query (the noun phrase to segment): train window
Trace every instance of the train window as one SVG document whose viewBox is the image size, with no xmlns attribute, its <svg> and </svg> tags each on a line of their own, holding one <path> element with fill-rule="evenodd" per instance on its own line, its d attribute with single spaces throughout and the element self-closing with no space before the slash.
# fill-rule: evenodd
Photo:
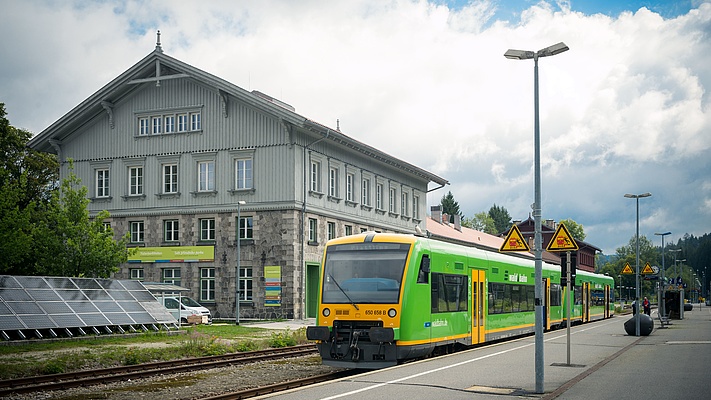
<svg viewBox="0 0 711 400">
<path fill-rule="evenodd" d="M 434 313 L 448 312 L 467 311 L 469 302 L 468 293 L 468 278 L 464 275 L 457 275 L 436 273 L 432 273 L 431 296 L 431 311 Z"/>
<path fill-rule="evenodd" d="M 322 299 L 323 303 L 340 304 L 398 304 L 405 264 L 411 245 L 394 243 L 355 243 L 330 246 L 327 248 L 324 266 L 324 277 Z"/>
<path fill-rule="evenodd" d="M 489 314 L 498 314 L 518 312 L 527 312 L 535 310 L 535 287 L 532 285 L 520 285 L 497 283 L 489 283 Z"/>
<path fill-rule="evenodd" d="M 551 284 L 550 289 L 550 306 L 561 306 L 562 304 L 562 295 L 561 286 L 558 284 Z"/>
<path fill-rule="evenodd" d="M 425 254 L 422 257 L 422 258 L 418 272 L 417 283 L 425 283 L 425 284 L 429 282 L 430 262 L 429 255 Z"/>
</svg>

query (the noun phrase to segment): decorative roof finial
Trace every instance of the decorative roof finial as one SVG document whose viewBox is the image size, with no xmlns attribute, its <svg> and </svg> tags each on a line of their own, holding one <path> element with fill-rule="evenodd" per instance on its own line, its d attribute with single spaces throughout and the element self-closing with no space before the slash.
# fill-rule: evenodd
<svg viewBox="0 0 711 400">
<path fill-rule="evenodd" d="M 162 52 L 162 49 L 160 39 L 160 29 L 159 31 L 158 29 L 157 34 L 156 51 Z"/>
</svg>

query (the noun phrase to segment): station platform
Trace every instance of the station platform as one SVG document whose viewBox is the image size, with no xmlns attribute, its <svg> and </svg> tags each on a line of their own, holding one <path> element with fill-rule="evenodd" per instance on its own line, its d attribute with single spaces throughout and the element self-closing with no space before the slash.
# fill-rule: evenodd
<svg viewBox="0 0 711 400">
<path fill-rule="evenodd" d="M 673 320 L 671 325 L 660 328 L 659 320 L 655 318 L 655 328 L 649 336 L 628 336 L 623 325 L 632 315 L 619 315 L 607 320 L 571 327 L 570 364 L 568 360 L 566 328 L 544 334 L 544 394 L 535 393 L 535 370 L 534 337 L 530 336 L 502 343 L 484 346 L 446 356 L 409 363 L 386 369 L 371 371 L 344 379 L 259 397 L 284 400 L 339 399 L 492 399 L 515 398 L 566 399 L 590 398 L 630 400 L 642 399 L 711 398 L 711 387 L 707 378 L 711 375 L 711 307 L 695 304 L 693 310 L 685 312 L 683 320 Z"/>
</svg>

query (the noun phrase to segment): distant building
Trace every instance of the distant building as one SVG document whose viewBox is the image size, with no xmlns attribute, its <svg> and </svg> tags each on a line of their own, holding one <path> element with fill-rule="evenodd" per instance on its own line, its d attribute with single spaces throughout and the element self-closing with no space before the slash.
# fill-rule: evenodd
<svg viewBox="0 0 711 400">
<path fill-rule="evenodd" d="M 89 210 L 92 216 L 105 209 L 111 213 L 108 221 L 117 238 L 129 232 L 131 245 L 140 251 L 114 277 L 169 283 L 189 288 L 188 295 L 208 307 L 216 318 L 234 318 L 239 304 L 239 318 L 299 318 L 316 316 L 319 266 L 327 239 L 367 231 L 413 233 L 426 217 L 426 193 L 448 183 L 445 179 L 296 113 L 293 107 L 258 91 L 248 91 L 163 53 L 159 40 L 156 49 L 29 141 L 32 148 L 58 155 L 61 162 L 60 177 L 68 176 L 68 159 L 74 160 L 74 172 L 89 189 Z"/>
<path fill-rule="evenodd" d="M 577 257 L 578 269 L 591 272 L 596 272 L 595 259 L 597 252 L 601 252 L 601 249 L 591 244 L 580 240 L 575 240 L 578 246 Z M 528 241 L 530 249 L 533 249 L 534 238 L 535 234 L 535 220 L 529 216 L 527 220 L 516 223 L 522 235 Z M 542 247 L 545 251 L 558 226 L 554 220 L 544 220 L 541 225 Z M 565 252 L 556 252 L 556 257 L 560 258 L 566 254 Z"/>
</svg>

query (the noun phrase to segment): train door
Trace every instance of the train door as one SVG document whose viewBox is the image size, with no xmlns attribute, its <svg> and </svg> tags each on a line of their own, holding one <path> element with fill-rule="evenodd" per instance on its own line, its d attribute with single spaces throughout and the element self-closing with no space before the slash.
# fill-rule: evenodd
<svg viewBox="0 0 711 400">
<path fill-rule="evenodd" d="M 485 308 L 486 291 L 485 271 L 479 270 L 472 270 L 472 291 L 471 296 L 472 302 L 471 306 L 472 314 L 472 344 L 481 343 L 485 341 L 485 318 L 484 314 Z"/>
<path fill-rule="evenodd" d="M 604 289 L 604 298 L 603 302 L 604 306 L 604 318 L 609 318 L 610 316 L 610 286 L 605 284 Z"/>
<path fill-rule="evenodd" d="M 543 284 L 544 296 L 543 294 L 544 302 L 545 329 L 547 331 L 549 331 L 551 326 L 550 321 L 551 320 L 550 315 L 550 279 L 546 278 L 543 278 Z"/>
<path fill-rule="evenodd" d="M 590 286 L 589 282 L 583 282 L 582 285 L 582 312 L 581 310 L 582 316 L 582 322 L 588 322 L 590 318 L 589 307 L 590 309 Z"/>
</svg>

